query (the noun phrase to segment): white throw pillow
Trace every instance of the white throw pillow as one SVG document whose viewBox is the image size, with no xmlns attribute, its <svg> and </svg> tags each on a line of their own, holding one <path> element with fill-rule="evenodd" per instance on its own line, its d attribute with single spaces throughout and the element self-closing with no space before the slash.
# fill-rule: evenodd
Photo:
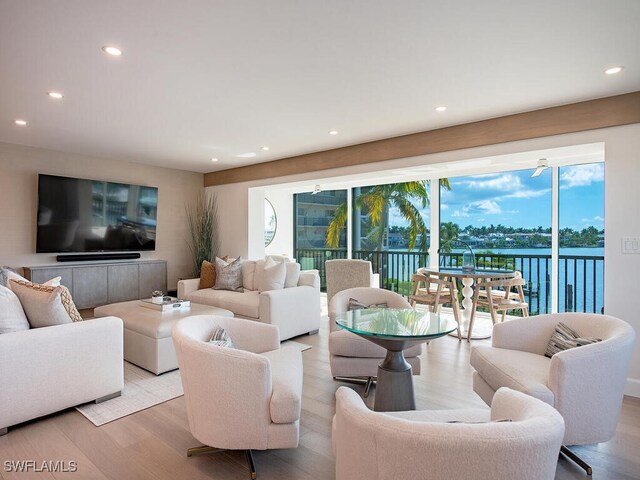
<svg viewBox="0 0 640 480">
<path fill-rule="evenodd" d="M 283 289 L 284 287 L 286 276 L 286 270 L 285 263 L 274 262 L 271 258 L 265 263 L 262 275 L 260 279 L 259 290 L 260 292 Z"/>
<path fill-rule="evenodd" d="M 0 334 L 15 332 L 29 329 L 29 324 L 18 297 L 10 289 L 0 285 Z"/>
<path fill-rule="evenodd" d="M 292 262 L 285 263 L 286 269 L 286 275 L 284 288 L 289 288 L 298 286 L 301 270 L 300 264 Z"/>
<path fill-rule="evenodd" d="M 12 289 L 19 299 L 27 318 L 31 328 L 37 328 L 70 323 L 72 322 L 72 318 L 65 308 L 62 301 L 62 289 L 65 287 L 50 287 L 34 284 L 25 284 L 22 282 L 12 281 Z"/>
<path fill-rule="evenodd" d="M 266 261 L 261 259 L 256 261 L 256 265 L 254 274 L 254 278 L 253 282 L 254 290 L 260 290 L 260 285 L 262 282 L 262 278 L 264 274 L 264 269 Z"/>
<path fill-rule="evenodd" d="M 258 289 L 255 281 L 256 261 L 250 260 L 245 260 L 242 265 L 242 276 L 243 288 L 246 290 L 250 290 L 252 291 Z"/>
</svg>

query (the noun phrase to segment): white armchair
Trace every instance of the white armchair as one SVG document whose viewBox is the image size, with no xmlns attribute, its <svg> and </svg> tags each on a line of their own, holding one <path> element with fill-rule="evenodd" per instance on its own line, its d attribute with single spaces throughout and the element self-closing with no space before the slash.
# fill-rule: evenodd
<svg viewBox="0 0 640 480">
<path fill-rule="evenodd" d="M 277 327 L 248 320 L 207 315 L 186 317 L 174 326 L 172 334 L 179 365 L 186 403 L 189 425 L 192 435 L 206 446 L 188 449 L 187 456 L 224 449 L 245 450 L 253 479 L 255 475 L 251 449 L 294 448 L 298 445 L 303 373 L 301 351 L 293 347 L 281 348 Z M 216 325 L 224 327 L 236 348 L 219 347 L 208 342 Z"/>
<path fill-rule="evenodd" d="M 478 346 L 473 348 L 471 354 L 471 364 L 475 369 L 473 377 L 473 389 L 490 406 L 495 392 L 498 388 L 505 386 L 524 392 L 541 400 L 556 408 L 564 418 L 566 429 L 563 443 L 568 446 L 603 442 L 608 440 L 614 435 L 622 405 L 623 393 L 634 343 L 635 333 L 632 327 L 620 319 L 604 315 L 573 313 L 561 313 L 519 319 L 494 325 L 492 346 Z M 591 344 L 559 352 L 549 359 L 543 355 L 558 322 L 562 322 L 583 336 L 602 338 L 601 342 Z M 564 446 L 563 452 L 587 471 L 591 471 L 590 467 Z"/>
<path fill-rule="evenodd" d="M 372 267 L 371 262 L 357 259 L 336 259 L 326 261 L 325 264 L 327 295 L 327 303 L 329 304 L 334 295 L 340 291 L 351 288 L 362 287 L 366 287 L 379 288 L 379 274 L 372 274 Z"/>
<path fill-rule="evenodd" d="M 368 340 L 341 328 L 336 325 L 336 316 L 347 311 L 350 297 L 366 305 L 386 303 L 389 308 L 411 309 L 410 305 L 400 294 L 379 288 L 360 287 L 343 290 L 336 293 L 329 304 L 329 319 L 330 327 L 329 342 L 330 364 L 332 375 L 336 380 L 365 384 L 365 398 L 377 376 L 378 366 L 388 353 L 386 349 Z M 413 375 L 420 375 L 421 367 L 419 356 L 422 352 L 422 343 L 411 347 L 404 351 L 404 355 L 407 361 L 411 366 Z"/>
<path fill-rule="evenodd" d="M 551 407 L 536 399 L 513 390 L 502 388 L 496 394 L 491 409 L 474 409 L 392 412 L 383 413 L 370 411 L 354 391 L 342 386 L 336 393 L 336 411 L 333 428 L 333 446 L 336 459 L 336 480 L 361 480 L 496 479 L 544 480 L 554 478 L 564 427 L 562 417 Z"/>
</svg>

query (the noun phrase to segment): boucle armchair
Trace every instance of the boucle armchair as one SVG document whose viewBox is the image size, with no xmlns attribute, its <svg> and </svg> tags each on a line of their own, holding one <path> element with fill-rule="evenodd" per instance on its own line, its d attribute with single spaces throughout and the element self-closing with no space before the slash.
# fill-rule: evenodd
<svg viewBox="0 0 640 480">
<path fill-rule="evenodd" d="M 330 364 L 332 375 L 336 380 L 365 384 L 365 398 L 377 376 L 378 366 L 388 353 L 386 349 L 368 340 L 341 328 L 335 322 L 337 315 L 344 313 L 348 310 L 349 299 L 352 298 L 365 305 L 386 303 L 389 308 L 411 309 L 410 304 L 400 295 L 391 291 L 377 288 L 359 287 L 340 291 L 334 295 L 329 304 L 329 319 L 330 327 L 329 342 Z M 404 355 L 407 361 L 411 366 L 413 375 L 419 375 L 421 368 L 419 356 L 422 352 L 422 343 L 411 347 L 404 351 Z"/>
<path fill-rule="evenodd" d="M 475 369 L 473 380 L 474 391 L 490 406 L 496 390 L 504 386 L 526 393 L 543 401 L 556 408 L 564 418 L 566 429 L 563 444 L 568 445 L 592 444 L 607 441 L 614 435 L 620 413 L 625 385 L 636 333 L 628 323 L 614 317 L 603 315 L 575 313 L 558 313 L 519 319 L 495 325 L 493 329 L 492 346 L 475 346 L 471 353 L 471 364 Z M 549 358 L 543 355 L 558 322 L 562 322 L 582 336 L 601 338 L 599 342 L 562 351 Z M 590 474 L 591 468 L 563 445 L 562 451 Z"/>
<path fill-rule="evenodd" d="M 379 287 L 379 274 L 372 274 L 372 267 L 371 262 L 357 259 L 336 259 L 326 261 L 325 264 L 327 295 L 327 303 L 329 304 L 334 295 L 340 291 L 350 288 L 361 287 Z"/>
<path fill-rule="evenodd" d="M 192 435 L 206 446 L 189 449 L 187 455 L 209 453 L 223 449 L 244 450 L 254 479 L 255 473 L 251 451 L 279 448 L 294 448 L 298 446 L 303 372 L 301 351 L 294 347 L 281 348 L 277 327 L 249 320 L 208 315 L 186 317 L 174 326 L 172 334 L 181 374 L 189 425 Z M 217 325 L 225 329 L 236 348 L 221 347 L 208 342 Z"/>
<path fill-rule="evenodd" d="M 562 417 L 552 407 L 532 397 L 507 388 L 500 389 L 496 394 L 491 409 L 476 409 L 388 412 L 375 412 L 368 409 L 358 395 L 347 387 L 340 387 L 336 393 L 336 411 L 333 428 L 333 446 L 336 459 L 336 480 L 360 480 L 497 479 L 543 480 L 554 478 L 564 427 Z"/>
</svg>

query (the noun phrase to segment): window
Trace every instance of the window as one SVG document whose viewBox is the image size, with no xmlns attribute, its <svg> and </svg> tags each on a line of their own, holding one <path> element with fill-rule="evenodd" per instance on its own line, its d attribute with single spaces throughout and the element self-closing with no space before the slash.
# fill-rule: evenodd
<svg viewBox="0 0 640 480">
<path fill-rule="evenodd" d="M 604 163 L 593 163 L 559 168 L 559 243 L 558 312 L 574 311 L 599 313 L 603 310 L 604 294 Z"/>
<path fill-rule="evenodd" d="M 527 282 L 524 289 L 532 314 L 551 312 L 551 294 L 550 287 L 552 232 L 551 226 L 552 214 L 552 169 L 546 169 L 538 177 L 532 177 L 533 170 L 525 170 L 450 178 L 450 190 L 441 187 L 440 220 L 440 263 L 455 266 L 461 265 L 462 247 L 468 245 L 475 251 L 477 267 L 494 268 L 501 267 L 520 271 Z"/>
</svg>

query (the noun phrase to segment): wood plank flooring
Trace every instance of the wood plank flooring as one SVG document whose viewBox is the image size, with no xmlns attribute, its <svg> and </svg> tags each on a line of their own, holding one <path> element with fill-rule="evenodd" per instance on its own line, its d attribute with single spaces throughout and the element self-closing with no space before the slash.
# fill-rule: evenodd
<svg viewBox="0 0 640 480">
<path fill-rule="evenodd" d="M 199 444 L 189 433 L 184 398 L 180 397 L 97 428 L 73 409 L 12 428 L 7 435 L 0 437 L 0 478 L 5 479 L 129 479 L 249 479 L 244 457 L 239 451 L 186 458 L 186 449 Z M 325 319 L 318 335 L 295 338 L 297 342 L 310 344 L 313 348 L 304 352 L 304 383 L 300 443 L 297 449 L 254 452 L 254 457 L 259 479 L 329 480 L 334 478 L 334 462 L 331 450 L 331 422 L 335 407 L 334 393 L 341 384 L 332 380 L 329 367 L 327 342 L 328 324 Z M 484 407 L 484 403 L 471 389 L 470 345 L 450 336 L 429 343 L 422 355 L 422 374 L 414 379 L 418 409 L 432 409 Z M 616 436 L 608 443 L 575 448 L 594 468 L 594 479 L 640 479 L 640 399 L 625 397 Z M 17 473 L 5 471 L 5 460 L 61 460 L 77 462 L 78 470 L 74 473 Z M 567 460 L 559 459 L 556 479 L 578 479 L 587 477 L 583 471 Z M 350 386 L 362 394 L 363 386 Z M 371 407 L 372 396 L 366 401 Z"/>
</svg>

